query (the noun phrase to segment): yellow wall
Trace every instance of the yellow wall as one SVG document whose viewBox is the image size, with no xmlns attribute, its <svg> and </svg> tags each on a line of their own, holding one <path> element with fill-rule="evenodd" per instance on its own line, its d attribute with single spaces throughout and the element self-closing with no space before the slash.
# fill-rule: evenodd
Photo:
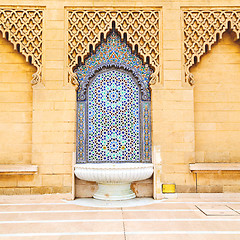
<svg viewBox="0 0 240 240">
<path fill-rule="evenodd" d="M 26 62 L 24 57 L 21 54 L 14 50 L 12 44 L 0 36 L 0 137 L 0 160 L 1 164 L 12 164 L 17 163 L 22 164 L 27 163 L 31 163 L 32 143 L 32 90 L 31 83 L 32 75 L 35 71 L 35 68 Z"/>
<path fill-rule="evenodd" d="M 240 46 L 239 42 L 234 42 L 233 39 L 229 33 L 225 33 L 220 41 L 216 44 L 214 46 L 210 52 L 203 56 L 199 64 L 192 69 L 192 73 L 195 75 L 196 83 L 194 90 L 194 101 L 196 148 L 196 162 L 240 162 L 240 92 Z"/>
<path fill-rule="evenodd" d="M 0 36 L 0 164 L 30 164 L 32 160 L 32 88 L 31 83 L 32 75 L 35 71 L 35 68 L 26 62 L 24 57 L 19 53 L 13 49 L 13 45 L 6 40 Z M 30 194 L 30 189 L 21 184 L 21 178 L 20 180 L 21 190 L 15 189 L 18 185 L 18 176 L 0 176 L 0 194 Z M 33 183 L 29 182 L 30 186 Z"/>
<path fill-rule="evenodd" d="M 192 73 L 194 74 L 196 82 L 194 90 L 194 105 L 195 127 L 195 136 L 196 162 L 240 162 L 240 99 L 240 46 L 239 41 L 234 42 L 230 30 L 224 34 L 222 39 L 212 47 L 211 51 L 202 57 L 200 63 L 192 68 Z M 209 174 L 199 175 L 198 190 L 202 192 L 223 192 L 239 191 L 240 188 L 238 183 L 240 179 L 240 173 L 229 173 L 225 172 L 222 174 Z"/>
<path fill-rule="evenodd" d="M 237 162 L 240 153 L 238 149 L 239 133 L 239 85 L 240 65 L 239 43 L 234 43 L 227 34 L 210 51 L 201 58 L 201 62 L 191 69 L 197 83 L 194 88 L 184 84 L 182 16 L 182 8 L 195 7 L 204 9 L 213 7 L 226 8 L 226 1 L 222 0 L 195 0 L 184 1 L 180 0 L 170 1 L 161 0 L 145 1 L 132 0 L 128 1 L 80 1 L 68 0 L 64 1 L 54 0 L 17 0 L 9 6 L 9 0 L 0 0 L 0 4 L 11 8 L 24 6 L 33 7 L 41 5 L 44 10 L 43 59 L 43 78 L 41 83 L 31 88 L 31 75 L 35 72 L 34 68 L 25 62 L 25 57 L 13 50 L 11 44 L 1 38 L 0 45 L 0 127 L 1 134 L 0 143 L 0 164 L 33 164 L 38 166 L 38 174 L 30 176 L 4 176 L 0 174 L 0 194 L 9 194 L 70 193 L 74 187 L 72 165 L 73 155 L 75 151 L 76 131 L 76 92 L 74 86 L 67 82 L 66 56 L 67 52 L 66 13 L 65 8 L 72 7 L 79 9 L 86 7 L 100 8 L 107 7 L 147 8 L 157 7 L 161 8 L 160 30 L 161 36 L 159 45 L 161 82 L 151 86 L 152 92 L 152 152 L 155 169 L 153 180 L 154 189 L 153 194 L 155 198 L 161 198 L 161 183 L 175 183 L 177 192 L 195 192 L 195 175 L 189 171 L 189 163 L 200 162 L 213 162 L 220 161 Z M 199 183 L 203 192 L 217 192 L 240 191 L 240 187 L 238 173 L 232 174 L 225 173 L 221 174 L 205 174 L 199 175 Z M 239 0 L 232 0 L 227 2 L 230 7 L 239 6 Z M 84 182 L 78 182 L 80 187 L 84 188 Z M 89 189 L 93 189 L 94 185 L 88 185 Z M 85 191 L 77 191 L 86 195 Z"/>
</svg>

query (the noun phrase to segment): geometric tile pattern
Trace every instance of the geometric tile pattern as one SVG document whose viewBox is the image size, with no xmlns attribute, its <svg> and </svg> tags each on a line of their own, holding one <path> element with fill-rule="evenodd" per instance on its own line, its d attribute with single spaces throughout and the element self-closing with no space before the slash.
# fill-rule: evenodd
<svg viewBox="0 0 240 240">
<path fill-rule="evenodd" d="M 151 116 L 151 102 L 147 102 L 146 100 L 146 102 L 142 102 L 142 107 L 143 121 L 142 125 L 143 129 L 143 155 L 142 157 L 145 162 L 150 162 L 151 156 Z"/>
<path fill-rule="evenodd" d="M 129 46 L 121 40 L 117 33 L 112 32 L 102 44 L 96 49 L 96 53 L 90 56 L 86 59 L 85 64 L 80 65 L 76 70 L 79 86 L 77 97 L 77 163 L 94 163 L 113 162 L 117 163 L 126 162 L 151 162 L 151 95 L 149 89 L 150 76 L 152 71 L 147 64 L 143 65 L 142 61 L 136 54 L 132 54 Z"/>
<path fill-rule="evenodd" d="M 139 96 L 139 88 L 131 77 L 127 74 L 118 70 L 111 70 L 98 74 L 89 87 L 88 92 L 88 142 L 88 156 L 89 162 L 140 162 L 140 141 Z"/>
<path fill-rule="evenodd" d="M 131 48 L 124 42 L 121 39 L 116 32 L 112 32 L 107 38 L 106 42 L 103 41 L 100 46 L 96 50 L 96 52 L 86 59 L 85 63 L 80 65 L 75 71 L 79 84 L 78 96 L 78 100 L 84 100 L 86 91 L 86 78 L 93 77 L 96 71 L 99 71 L 100 68 L 113 66 L 117 67 L 121 67 L 127 70 L 131 70 L 137 77 L 141 86 L 143 100 L 150 100 L 150 95 L 149 86 L 150 76 L 153 72 L 147 64 L 143 64 L 141 59 L 135 54 L 132 54 Z"/>
</svg>

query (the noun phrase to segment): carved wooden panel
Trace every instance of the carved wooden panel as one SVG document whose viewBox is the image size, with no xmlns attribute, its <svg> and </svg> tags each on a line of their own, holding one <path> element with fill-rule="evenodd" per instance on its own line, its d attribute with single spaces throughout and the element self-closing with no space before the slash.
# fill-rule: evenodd
<svg viewBox="0 0 240 240">
<path fill-rule="evenodd" d="M 212 45 L 216 42 L 218 38 L 222 38 L 222 34 L 227 30 L 229 26 L 236 34 L 237 38 L 240 38 L 240 9 L 217 10 L 211 9 L 206 10 L 184 10 L 183 14 L 184 26 L 184 56 L 185 64 L 184 62 L 185 70 L 185 81 L 191 85 L 195 84 L 194 83 L 193 75 L 190 73 L 190 69 L 196 61 L 199 62 L 201 56 L 207 51 L 205 50 L 210 50 Z"/>
<path fill-rule="evenodd" d="M 27 62 L 31 61 L 33 65 L 37 68 L 37 72 L 33 74 L 32 84 L 34 85 L 41 81 L 42 73 L 42 52 L 43 18 L 43 10 L 34 8 L 35 9 L 23 9 L 19 8 L 15 9 L 9 8 L 0 8 L 0 30 L 2 33 L 4 38 L 8 40 L 14 45 L 14 49 L 18 49 L 25 57 Z"/>
<path fill-rule="evenodd" d="M 138 52 L 143 59 L 144 63 L 146 63 L 148 57 L 150 65 L 154 68 L 154 72 L 151 77 L 151 82 L 154 83 L 159 80 L 159 63 L 160 53 L 159 49 L 160 33 L 160 10 L 128 10 L 124 11 L 116 10 L 69 10 L 67 11 L 68 23 L 68 65 L 70 81 L 74 84 L 78 84 L 72 70 L 77 64 L 78 58 L 80 58 L 83 64 L 85 58 L 89 53 L 89 48 L 91 44 L 94 50 L 101 40 L 101 33 L 103 33 L 105 39 L 107 34 L 112 29 L 112 23 L 115 22 L 117 31 L 121 34 L 121 38 L 124 39 L 124 33 L 127 33 L 127 42 L 134 48 L 137 44 L 138 48 Z"/>
</svg>

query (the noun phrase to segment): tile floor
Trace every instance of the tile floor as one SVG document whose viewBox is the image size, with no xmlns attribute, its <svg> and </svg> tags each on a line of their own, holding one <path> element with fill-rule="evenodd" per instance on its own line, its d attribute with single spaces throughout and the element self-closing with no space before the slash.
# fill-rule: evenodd
<svg viewBox="0 0 240 240">
<path fill-rule="evenodd" d="M 101 202 L 91 199 L 84 200 L 68 201 L 60 200 L 52 201 L 48 200 L 36 201 L 32 200 L 0 201 L 0 240 L 6 240 L 11 239 L 18 240 L 22 239 L 27 240 L 73 240 L 77 239 L 84 240 L 102 240 L 174 240 L 188 240 L 192 239 L 197 240 L 240 240 L 240 200 L 232 200 L 228 199 L 216 202 L 212 200 L 194 199 L 164 199 L 160 201 L 156 201 L 149 199 L 137 199 L 131 202 L 123 202 L 107 203 Z"/>
</svg>

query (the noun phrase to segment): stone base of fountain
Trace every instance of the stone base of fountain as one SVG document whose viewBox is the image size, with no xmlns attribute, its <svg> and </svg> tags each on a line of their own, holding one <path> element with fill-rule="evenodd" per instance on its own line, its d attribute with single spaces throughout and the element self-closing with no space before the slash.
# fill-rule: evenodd
<svg viewBox="0 0 240 240">
<path fill-rule="evenodd" d="M 104 183 L 98 183 L 98 188 L 97 192 L 93 195 L 93 198 L 101 200 L 124 200 L 131 199 L 136 197 L 135 193 L 132 191 L 130 187 L 131 183 Z"/>
<path fill-rule="evenodd" d="M 147 163 L 123 163 L 119 164 L 103 163 L 104 164 L 98 163 L 100 164 L 75 164 L 75 175 L 80 179 L 87 181 L 94 181 L 98 183 L 98 189 L 93 197 L 97 199 L 104 200 L 125 200 L 135 198 L 136 196 L 130 188 L 131 182 L 143 180 L 151 177 L 153 173 L 153 164 Z"/>
</svg>

